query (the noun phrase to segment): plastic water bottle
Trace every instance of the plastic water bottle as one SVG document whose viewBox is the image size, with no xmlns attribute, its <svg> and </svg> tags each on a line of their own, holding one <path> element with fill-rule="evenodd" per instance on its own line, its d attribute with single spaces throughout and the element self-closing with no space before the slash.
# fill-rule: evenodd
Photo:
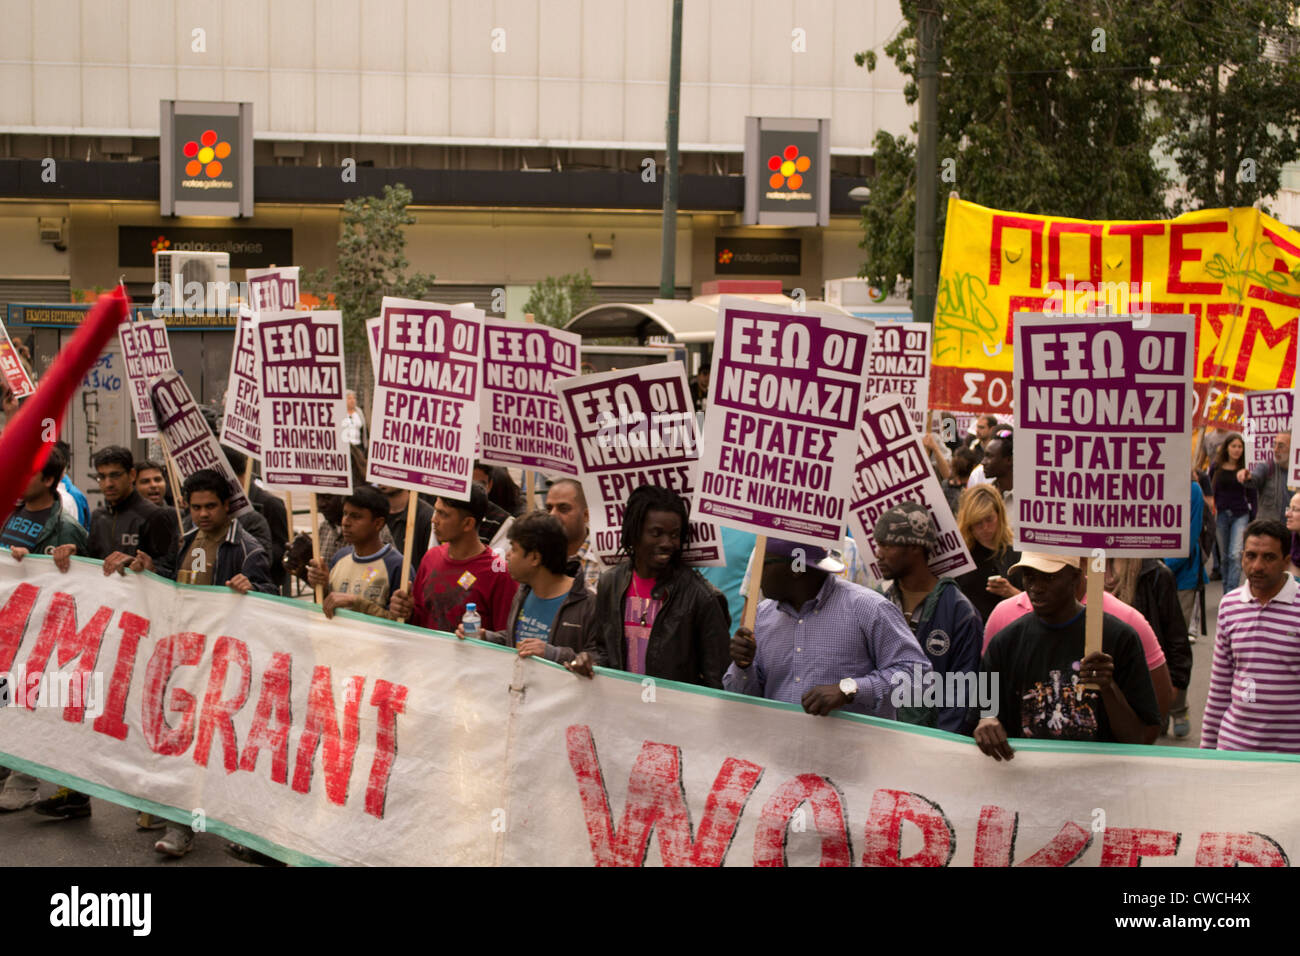
<svg viewBox="0 0 1300 956">
<path fill-rule="evenodd" d="M 477 638 L 481 630 L 481 618 L 477 611 L 476 603 L 468 603 L 462 619 L 462 627 L 466 638 Z"/>
</svg>

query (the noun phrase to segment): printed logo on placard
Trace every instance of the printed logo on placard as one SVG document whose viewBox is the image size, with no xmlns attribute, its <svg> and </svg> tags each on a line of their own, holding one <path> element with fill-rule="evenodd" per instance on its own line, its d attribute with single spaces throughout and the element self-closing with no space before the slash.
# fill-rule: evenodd
<svg viewBox="0 0 1300 956">
<path fill-rule="evenodd" d="M 951 645 L 951 641 L 949 636 L 946 632 L 936 629 L 926 638 L 925 647 L 926 651 L 932 656 L 937 657 L 944 655 L 949 651 Z"/>
</svg>

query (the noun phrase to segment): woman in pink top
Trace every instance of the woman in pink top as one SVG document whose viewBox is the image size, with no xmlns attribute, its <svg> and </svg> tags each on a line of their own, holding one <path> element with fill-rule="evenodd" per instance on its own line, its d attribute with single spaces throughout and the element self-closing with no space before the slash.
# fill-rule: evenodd
<svg viewBox="0 0 1300 956">
<path fill-rule="evenodd" d="M 1151 627 L 1142 615 L 1107 592 L 1103 596 L 1103 611 L 1134 628 L 1141 641 L 1161 715 L 1168 713 L 1173 695 L 1173 690 L 1164 653 Z M 987 650 L 991 638 L 1009 624 L 1031 611 L 1028 595 L 1022 592 L 999 603 L 988 618 L 985 626 L 983 649 Z M 1086 574 L 1079 577 L 1079 602 L 1086 604 Z"/>
</svg>

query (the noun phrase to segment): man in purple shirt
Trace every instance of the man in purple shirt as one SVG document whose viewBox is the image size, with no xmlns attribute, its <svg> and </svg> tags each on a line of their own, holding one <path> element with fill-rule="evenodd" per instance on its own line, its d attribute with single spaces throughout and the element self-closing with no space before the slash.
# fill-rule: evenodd
<svg viewBox="0 0 1300 956">
<path fill-rule="evenodd" d="M 822 548 L 769 538 L 762 573 L 762 589 L 765 599 L 758 606 L 754 631 L 738 628 L 730 644 L 732 663 L 723 678 L 724 689 L 800 705 L 810 714 L 825 715 L 839 708 L 893 720 L 896 711 L 890 699 L 896 686 L 930 670 L 930 663 L 896 606 L 880 594 L 836 576 L 844 568 Z"/>
</svg>

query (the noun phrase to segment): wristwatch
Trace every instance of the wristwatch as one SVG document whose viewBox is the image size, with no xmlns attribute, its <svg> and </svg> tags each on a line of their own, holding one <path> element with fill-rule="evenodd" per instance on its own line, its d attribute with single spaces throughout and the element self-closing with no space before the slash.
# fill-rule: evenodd
<svg viewBox="0 0 1300 956">
<path fill-rule="evenodd" d="M 858 687 L 855 680 L 851 678 L 844 678 L 839 683 L 839 689 L 845 696 L 852 700 L 858 691 Z"/>
</svg>

